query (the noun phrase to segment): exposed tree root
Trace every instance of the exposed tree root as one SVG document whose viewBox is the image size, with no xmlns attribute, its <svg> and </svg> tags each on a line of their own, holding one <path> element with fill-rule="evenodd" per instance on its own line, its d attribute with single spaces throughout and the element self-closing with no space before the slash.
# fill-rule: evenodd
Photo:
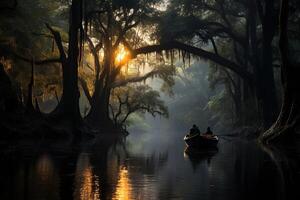
<svg viewBox="0 0 300 200">
<path fill-rule="evenodd" d="M 259 140 L 263 143 L 267 144 L 273 142 L 280 142 L 291 141 L 292 138 L 296 137 L 299 130 L 298 131 L 299 120 L 300 118 L 298 117 L 289 123 L 280 123 L 281 120 L 280 119 L 275 123 L 266 131 L 260 136 Z"/>
</svg>

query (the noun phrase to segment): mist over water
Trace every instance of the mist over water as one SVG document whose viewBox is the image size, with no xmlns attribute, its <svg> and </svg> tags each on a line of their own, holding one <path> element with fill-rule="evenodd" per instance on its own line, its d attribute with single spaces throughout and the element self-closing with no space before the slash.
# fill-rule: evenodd
<svg viewBox="0 0 300 200">
<path fill-rule="evenodd" d="M 205 152 L 185 152 L 185 145 L 182 139 L 184 132 L 178 129 L 173 129 L 168 126 L 168 120 L 153 119 L 150 123 L 156 125 L 145 132 L 132 131 L 126 140 L 125 144 L 106 145 L 102 144 L 85 145 L 71 149 L 63 145 L 52 145 L 36 148 L 31 144 L 23 144 L 21 148 L 13 148 L 1 152 L 0 182 L 1 186 L 0 199 L 65 199 L 69 198 L 80 199 L 205 199 L 262 199 L 267 196 L 273 199 L 283 199 L 285 190 L 284 182 L 277 165 L 258 147 L 254 141 L 248 141 L 237 138 L 221 137 L 217 150 Z"/>
</svg>

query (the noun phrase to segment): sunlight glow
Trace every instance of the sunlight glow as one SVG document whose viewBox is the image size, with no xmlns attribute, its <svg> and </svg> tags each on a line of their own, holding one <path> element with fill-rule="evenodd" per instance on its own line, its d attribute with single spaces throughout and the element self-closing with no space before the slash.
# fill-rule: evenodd
<svg viewBox="0 0 300 200">
<path fill-rule="evenodd" d="M 94 173 L 87 154 L 81 154 L 78 159 L 78 161 L 75 175 L 76 177 L 75 200 L 99 200 L 100 198 L 100 191 L 99 178 Z"/>
<path fill-rule="evenodd" d="M 118 49 L 115 52 L 115 65 L 117 66 L 121 66 L 125 64 L 129 61 L 131 57 L 130 52 L 123 46 L 125 45 L 119 45 Z"/>
<path fill-rule="evenodd" d="M 119 178 L 116 189 L 115 196 L 114 198 L 113 196 L 113 200 L 130 200 L 132 196 L 131 192 L 132 188 L 132 186 L 129 179 L 129 174 L 128 170 L 124 167 L 122 167 L 119 172 Z"/>
</svg>

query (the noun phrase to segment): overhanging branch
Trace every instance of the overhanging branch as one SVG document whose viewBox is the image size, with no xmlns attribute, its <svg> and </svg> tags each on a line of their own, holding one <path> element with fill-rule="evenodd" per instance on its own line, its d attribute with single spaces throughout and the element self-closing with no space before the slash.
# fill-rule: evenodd
<svg viewBox="0 0 300 200">
<path fill-rule="evenodd" d="M 167 70 L 165 69 L 155 69 L 157 70 L 152 70 L 152 71 L 145 74 L 146 75 L 134 77 L 123 80 L 116 81 L 116 82 L 112 84 L 112 88 L 120 87 L 125 86 L 130 83 L 134 83 L 143 81 L 149 78 L 155 76 L 153 75 L 159 74 Z"/>
<path fill-rule="evenodd" d="M 223 66 L 233 71 L 243 78 L 252 81 L 252 74 L 248 72 L 239 65 L 234 62 L 214 53 L 189 45 L 176 41 L 170 41 L 172 42 L 168 42 L 155 45 L 151 45 L 132 50 L 132 56 L 135 57 L 140 54 L 146 54 L 154 52 L 160 52 L 164 50 L 168 51 L 169 50 L 176 49 L 184 51 L 200 57 L 214 62 L 219 65 Z"/>
</svg>

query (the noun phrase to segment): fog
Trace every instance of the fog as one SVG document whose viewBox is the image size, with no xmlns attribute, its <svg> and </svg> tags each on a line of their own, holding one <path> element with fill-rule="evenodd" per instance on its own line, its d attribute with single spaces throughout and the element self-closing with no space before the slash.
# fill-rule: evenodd
<svg viewBox="0 0 300 200">
<path fill-rule="evenodd" d="M 209 63 L 202 61 L 193 60 L 190 66 L 181 67 L 177 67 L 177 75 L 174 77 L 175 83 L 172 89 L 172 94 L 160 90 L 163 83 L 161 79 L 156 78 L 147 80 L 146 84 L 148 84 L 154 89 L 160 91 L 161 98 L 165 103 L 169 111 L 169 118 L 165 118 L 158 116 L 153 117 L 152 115 L 146 113 L 145 115 L 134 115 L 131 119 L 132 122 L 129 128 L 129 132 L 143 141 L 147 140 L 151 144 L 148 146 L 158 145 L 170 141 L 169 137 L 176 137 L 178 141 L 182 142 L 182 139 L 194 123 L 199 127 L 201 132 L 205 132 L 208 126 L 212 127 L 213 131 L 220 135 L 224 134 L 231 127 L 228 127 L 225 131 L 224 126 L 215 113 L 208 108 L 208 103 L 213 96 L 220 92 L 224 88 L 220 87 L 214 89 L 210 88 L 208 79 L 209 71 Z"/>
</svg>

